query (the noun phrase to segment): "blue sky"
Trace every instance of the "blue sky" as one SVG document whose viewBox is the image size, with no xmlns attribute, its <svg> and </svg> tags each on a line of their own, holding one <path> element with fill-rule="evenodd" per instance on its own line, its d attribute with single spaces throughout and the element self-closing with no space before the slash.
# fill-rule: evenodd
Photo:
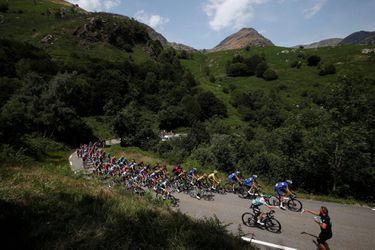
<svg viewBox="0 0 375 250">
<path fill-rule="evenodd" d="M 319 41 L 328 38 L 343 37 L 360 30 L 375 31 L 375 0 L 68 0 L 73 3 L 78 3 L 82 8 L 92 11 L 105 11 L 125 15 L 136 19 L 151 26 L 170 41 L 186 44 L 197 49 L 212 48 L 229 35 L 244 27 L 252 27 L 279 46 L 291 46 Z"/>
</svg>

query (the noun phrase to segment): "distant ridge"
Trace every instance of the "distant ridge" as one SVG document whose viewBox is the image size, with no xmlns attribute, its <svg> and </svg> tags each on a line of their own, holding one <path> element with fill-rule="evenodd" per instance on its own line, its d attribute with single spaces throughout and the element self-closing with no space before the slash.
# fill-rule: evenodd
<svg viewBox="0 0 375 250">
<path fill-rule="evenodd" d="M 244 48 L 248 46 L 273 46 L 274 44 L 268 39 L 263 36 L 254 29 L 252 28 L 242 28 L 241 30 L 227 37 L 214 48 L 208 51 L 218 51 L 234 49 L 239 49 Z"/>
<path fill-rule="evenodd" d="M 371 45 L 375 44 L 375 32 L 365 31 L 357 31 L 359 32 L 355 32 L 348 36 L 343 39 L 339 44 L 340 45 L 366 45 L 371 44 Z"/>
<path fill-rule="evenodd" d="M 295 47 L 303 46 L 305 48 L 318 48 L 323 47 L 336 46 L 344 39 L 340 38 L 331 38 L 329 39 L 325 39 L 318 42 L 315 42 L 310 44 L 306 44 L 294 46 Z"/>
</svg>

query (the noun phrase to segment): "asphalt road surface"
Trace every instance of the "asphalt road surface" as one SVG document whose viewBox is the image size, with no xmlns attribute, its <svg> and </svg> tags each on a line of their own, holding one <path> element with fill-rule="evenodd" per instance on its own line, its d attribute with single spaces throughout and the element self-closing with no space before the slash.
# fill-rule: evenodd
<svg viewBox="0 0 375 250">
<path fill-rule="evenodd" d="M 255 239 L 259 241 L 275 244 L 281 246 L 297 249 L 317 249 L 314 242 L 320 231 L 319 226 L 313 220 L 313 215 L 306 213 L 293 212 L 276 209 L 275 217 L 281 224 L 282 228 L 281 233 L 275 234 L 259 227 L 251 228 L 242 224 L 241 215 L 245 212 L 250 211 L 250 200 L 240 198 L 236 195 L 232 194 L 222 195 L 216 194 L 213 201 L 199 200 L 192 198 L 186 194 L 180 193 L 174 195 L 181 200 L 178 209 L 182 212 L 197 218 L 211 217 L 215 216 L 225 224 L 229 224 L 228 229 L 232 231 L 234 234 L 238 234 L 240 226 L 243 233 L 248 234 L 246 237 Z M 328 242 L 330 249 L 343 250 L 368 250 L 375 249 L 375 211 L 370 208 L 366 207 L 308 200 L 302 200 L 303 206 L 312 210 L 319 211 L 320 206 L 325 206 L 329 209 L 329 213 L 332 223 L 333 237 Z M 69 159 L 73 171 L 82 170 L 82 162 L 74 152 Z M 256 246 L 262 249 L 283 249 L 281 248 L 274 248 L 256 244 Z M 268 208 L 262 208 L 264 212 Z"/>
</svg>

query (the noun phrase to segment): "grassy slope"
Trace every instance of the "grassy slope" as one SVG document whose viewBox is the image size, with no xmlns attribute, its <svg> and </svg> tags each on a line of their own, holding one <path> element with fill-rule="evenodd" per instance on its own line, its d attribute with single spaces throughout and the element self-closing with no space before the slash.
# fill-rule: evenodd
<svg viewBox="0 0 375 250">
<path fill-rule="evenodd" d="M 0 37 L 14 39 L 20 41 L 24 41 L 47 50 L 54 60 L 66 60 L 68 56 L 72 53 L 89 55 L 94 58 L 99 58 L 114 61 L 121 61 L 122 59 L 131 57 L 138 61 L 142 61 L 148 56 L 140 49 L 135 49 L 133 53 L 128 53 L 115 47 L 103 42 L 87 44 L 83 42 L 73 35 L 74 31 L 78 28 L 89 22 L 92 17 L 106 16 L 109 17 L 110 15 L 102 13 L 88 13 L 81 10 L 72 11 L 72 7 L 69 7 L 64 4 L 46 0 L 38 0 L 35 6 L 32 1 L 18 0 L 13 0 L 9 2 L 9 8 L 8 12 L 4 14 L 4 23 L 0 25 Z M 50 33 L 54 38 L 53 44 L 44 44 L 39 41 Z M 66 14 L 64 19 L 57 19 L 53 13 L 63 8 Z M 48 15 L 48 11 L 53 14 Z M 115 16 L 110 18 L 116 19 Z"/>
<path fill-rule="evenodd" d="M 151 196 L 140 198 L 119 188 L 109 188 L 98 181 L 73 175 L 68 166 L 47 162 L 39 166 L 25 168 L 9 167 L 0 169 L 0 223 L 2 246 L 11 246 L 15 249 L 96 249 L 100 248 L 109 249 L 151 249 L 244 249 L 250 246 L 235 237 L 228 234 L 224 226 L 214 219 L 199 221 L 194 220 L 178 212 L 174 212 L 152 201 Z"/>
<path fill-rule="evenodd" d="M 272 88 L 277 87 L 282 85 L 286 89 L 280 92 L 283 102 L 288 105 L 295 105 L 301 103 L 305 99 L 301 95 L 302 92 L 319 91 L 321 87 L 338 80 L 336 76 L 355 73 L 369 77 L 375 78 L 375 60 L 369 56 L 361 54 L 361 49 L 375 47 L 373 46 L 341 46 L 333 48 L 329 47 L 316 49 L 304 49 L 303 52 L 306 56 L 311 55 L 319 55 L 324 63 L 328 64 L 331 63 L 335 65 L 337 70 L 337 74 L 324 76 L 319 76 L 317 67 L 308 67 L 305 62 L 300 69 L 290 68 L 290 63 L 297 59 L 297 53 L 288 48 L 276 47 L 253 48 L 249 51 L 243 50 L 233 50 L 201 54 L 194 54 L 193 60 L 182 60 L 184 66 L 191 70 L 200 82 L 203 89 L 212 91 L 218 97 L 225 102 L 228 108 L 229 115 L 227 122 L 234 127 L 245 125 L 241 121 L 236 110 L 229 104 L 230 95 L 223 92 L 223 87 L 233 85 L 239 89 L 246 92 L 260 89 L 268 91 Z M 248 57 L 255 54 L 264 55 L 269 66 L 277 72 L 280 77 L 276 80 L 268 82 L 260 78 L 254 76 L 250 77 L 227 77 L 225 71 L 226 62 L 232 59 L 235 54 L 239 54 Z M 209 82 L 203 74 L 203 70 L 205 66 L 209 67 L 210 71 L 217 79 L 215 83 Z M 287 54 L 282 54 L 281 51 L 286 49 L 291 52 Z"/>
</svg>

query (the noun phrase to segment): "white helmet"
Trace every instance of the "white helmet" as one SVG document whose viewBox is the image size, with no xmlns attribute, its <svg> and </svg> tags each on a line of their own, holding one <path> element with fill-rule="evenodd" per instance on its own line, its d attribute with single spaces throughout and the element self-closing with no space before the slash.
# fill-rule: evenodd
<svg viewBox="0 0 375 250">
<path fill-rule="evenodd" d="M 287 180 L 285 181 L 289 184 L 293 184 L 292 180 Z"/>
</svg>

